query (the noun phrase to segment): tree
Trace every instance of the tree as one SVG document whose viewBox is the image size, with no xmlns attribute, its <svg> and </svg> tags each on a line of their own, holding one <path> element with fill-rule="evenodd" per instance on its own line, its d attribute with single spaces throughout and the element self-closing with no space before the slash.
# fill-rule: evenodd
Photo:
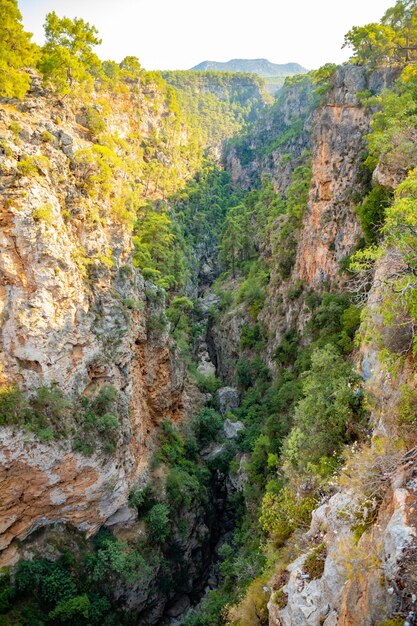
<svg viewBox="0 0 417 626">
<path fill-rule="evenodd" d="M 248 259 L 253 248 L 253 230 L 251 222 L 251 212 L 244 204 L 240 204 L 229 209 L 224 224 L 220 245 L 220 258 L 226 265 L 231 265 L 233 278 L 236 276 L 236 264 L 238 260 Z"/>
<path fill-rule="evenodd" d="M 173 333 L 185 316 L 186 319 L 188 313 L 193 310 L 194 306 L 192 301 L 188 297 L 184 296 L 175 296 L 172 300 L 167 310 L 167 316 L 172 325 L 171 329 Z"/>
<path fill-rule="evenodd" d="M 358 377 L 353 371 L 350 364 L 344 360 L 333 346 L 329 344 L 325 348 L 316 350 L 311 357 L 312 367 L 305 376 L 303 383 L 303 397 L 296 406 L 294 420 L 294 426 L 286 442 L 284 455 L 292 464 L 301 468 L 306 468 L 309 462 L 318 463 L 321 457 L 330 457 L 358 431 L 357 421 L 361 413 L 361 406 Z"/>
<path fill-rule="evenodd" d="M 138 79 L 143 73 L 139 60 L 134 56 L 126 56 L 122 61 L 119 66 L 122 73 L 122 77 L 126 80 L 134 81 Z"/>
<path fill-rule="evenodd" d="M 148 513 L 146 520 L 150 535 L 153 540 L 158 543 L 163 542 L 168 538 L 170 530 L 169 525 L 169 520 L 170 512 L 169 507 L 165 504 L 160 502 L 154 505 Z"/>
<path fill-rule="evenodd" d="M 96 55 L 92 51 L 94 46 L 98 45 L 102 42 L 97 36 L 98 32 L 96 28 L 78 17 L 73 20 L 66 17 L 59 18 L 54 11 L 46 15 L 45 30 L 46 43 L 43 48 L 39 67 L 45 78 L 53 83 L 61 93 L 66 93 L 70 91 L 75 82 L 91 84 L 93 80 L 93 76 L 97 76 L 101 68 L 101 63 Z"/>
<path fill-rule="evenodd" d="M 381 24 L 375 23 L 368 24 L 362 27 L 355 27 L 350 30 L 345 37 L 345 45 L 354 48 L 354 59 L 359 62 L 377 65 L 407 63 L 417 58 L 417 0 L 399 0 L 394 6 L 387 10 L 382 19 Z"/>
<path fill-rule="evenodd" d="M 28 90 L 30 85 L 30 75 L 23 69 L 35 63 L 37 54 L 37 46 L 31 42 L 31 34 L 24 31 L 21 21 L 22 17 L 17 4 L 17 0 L 0 0 L 0 96 L 11 98 L 15 97 L 22 99 Z"/>
</svg>

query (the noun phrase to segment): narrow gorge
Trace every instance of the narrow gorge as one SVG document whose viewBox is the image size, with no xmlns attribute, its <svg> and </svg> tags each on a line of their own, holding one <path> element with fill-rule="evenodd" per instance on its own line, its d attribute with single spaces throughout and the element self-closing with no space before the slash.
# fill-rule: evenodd
<svg viewBox="0 0 417 626">
<path fill-rule="evenodd" d="M 263 79 L 250 73 L 206 70 L 145 71 L 133 55 L 118 63 L 100 60 L 93 50 L 99 43 L 97 30 L 83 20 L 47 15 L 44 46 L 36 46 L 23 28 L 16 0 L 0 0 L 0 237 L 0 626 L 33 626 L 412 626 L 417 623 L 417 380 L 415 367 L 417 308 L 417 6 L 413 0 L 400 0 L 378 23 L 352 29 L 345 38 L 353 53 L 351 61 L 288 77 L 273 98 Z"/>
</svg>

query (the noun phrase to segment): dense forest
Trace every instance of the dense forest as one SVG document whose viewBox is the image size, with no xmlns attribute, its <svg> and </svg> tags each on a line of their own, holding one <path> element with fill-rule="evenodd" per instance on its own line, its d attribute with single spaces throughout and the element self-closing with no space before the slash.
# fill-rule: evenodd
<svg viewBox="0 0 417 626">
<path fill-rule="evenodd" d="M 135 532 L 113 532 L 111 525 L 87 534 L 70 524 L 37 526 L 19 541 L 24 555 L 2 570 L 0 581 L 0 624 L 5 626 L 162 624 L 251 626 L 273 624 L 268 602 L 284 611 L 287 605 L 287 566 L 307 551 L 302 574 L 312 582 L 322 577 L 328 552 L 323 529 L 309 545 L 305 538 L 314 511 L 340 490 L 357 495 L 349 517 L 357 568 L 366 561 L 360 552 L 361 540 L 372 529 L 389 488 L 386 476 L 416 444 L 415 356 L 417 243 L 417 8 L 415 0 L 399 0 L 378 23 L 350 29 L 345 40 L 353 58 L 341 68 L 329 63 L 318 70 L 288 78 L 272 103 L 261 78 L 254 75 L 212 71 L 147 72 L 134 56 L 118 62 L 100 60 L 93 50 L 101 41 L 94 25 L 49 13 L 45 22 L 45 44 L 39 48 L 24 29 L 16 0 L 0 0 L 0 98 L 6 116 L 16 111 L 32 116 L 31 109 L 22 108 L 29 98 L 52 99 L 82 127 L 83 141 L 69 154 L 65 172 L 52 167 L 57 138 L 46 126 L 37 131 L 34 151 L 25 153 L 27 131 L 16 118 L 0 136 L 1 175 L 16 186 L 4 195 L 2 210 L 14 206 L 16 189 L 40 180 L 51 186 L 72 185 L 71 202 L 62 200 L 64 230 L 85 210 L 89 236 L 114 223 L 131 245 L 131 260 L 122 265 L 110 243 L 91 256 L 79 248 L 75 264 L 93 294 L 105 277 L 115 275 L 120 283 L 137 273 L 144 282 L 143 302 L 130 295 L 117 296 L 125 319 L 145 315 L 148 342 L 167 336 L 171 351 L 184 365 L 184 376 L 199 395 L 200 407 L 185 419 L 163 418 L 158 425 L 146 480 L 131 485 L 128 505 L 135 514 Z M 21 431 L 44 445 L 59 445 L 88 459 L 98 455 L 110 464 L 127 439 L 123 409 L 114 380 L 78 396 L 64 392 L 58 384 L 21 388 L 18 377 L 0 381 L 0 426 Z M 316 199 L 312 185 L 317 174 L 317 120 L 342 74 L 351 70 L 366 73 L 361 90 L 355 92 L 355 107 L 371 121 L 358 159 L 355 183 L 336 207 L 334 239 L 325 242 L 335 268 L 315 283 L 302 273 L 306 222 Z M 372 433 L 374 415 L 382 412 L 357 365 L 359 352 L 370 340 L 396 386 L 396 403 L 391 415 L 395 437 Z M 400 604 L 373 625 L 396 626 L 408 623 L 412 590 L 403 584 Z M 153 617 L 153 608 L 183 595 L 190 601 L 179 621 Z M 41 204 L 31 215 L 33 228 L 52 229 L 56 218 L 51 204 Z M 208 564 L 189 589 L 191 536 Z M 347 224 L 357 224 L 347 247 L 341 244 L 344 206 L 353 207 Z M 122 132 L 112 117 L 115 101 L 129 121 L 129 130 Z M 213 367 L 201 368 L 198 349 L 206 345 Z M 387 258 L 391 269 L 375 284 L 375 276 Z M 373 89 L 372 77 L 383 71 L 384 86 Z M 232 389 L 237 401 L 223 402 L 223 389 Z M 376 309 L 369 306 L 377 286 Z M 142 598 L 138 605 L 131 601 L 131 593 Z M 322 228 L 334 217 L 326 213 Z M 225 422 L 235 433 L 228 437 Z"/>
</svg>

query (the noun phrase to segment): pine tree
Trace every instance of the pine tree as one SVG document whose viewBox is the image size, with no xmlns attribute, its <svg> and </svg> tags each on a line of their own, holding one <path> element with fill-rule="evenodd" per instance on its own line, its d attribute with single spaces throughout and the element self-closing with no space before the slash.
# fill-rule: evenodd
<svg viewBox="0 0 417 626">
<path fill-rule="evenodd" d="M 12 98 L 15 97 L 22 99 L 28 90 L 30 85 L 30 78 L 28 73 L 22 69 L 33 65 L 36 59 L 37 49 L 36 45 L 31 42 L 31 34 L 24 31 L 22 23 L 22 17 L 17 4 L 17 0 L 0 0 L 0 96 Z"/>
<path fill-rule="evenodd" d="M 54 11 L 46 15 L 45 30 L 46 43 L 43 48 L 39 68 L 46 79 L 51 81 L 63 94 L 69 92 L 75 83 L 93 83 L 93 76 L 97 76 L 101 70 L 101 62 L 93 52 L 93 47 L 100 44 L 101 40 L 97 36 L 98 32 L 96 28 L 78 17 L 73 20 L 66 17 L 59 18 Z"/>
</svg>

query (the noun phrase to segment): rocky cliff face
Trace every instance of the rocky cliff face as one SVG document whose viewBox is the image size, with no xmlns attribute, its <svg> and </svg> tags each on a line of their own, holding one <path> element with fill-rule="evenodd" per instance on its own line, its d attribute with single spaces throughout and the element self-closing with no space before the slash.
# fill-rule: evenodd
<svg viewBox="0 0 417 626">
<path fill-rule="evenodd" d="M 366 135 L 370 132 L 371 110 L 365 108 L 358 99 L 358 94 L 365 91 L 377 94 L 383 89 L 391 85 L 396 74 L 389 70 L 380 70 L 370 73 L 364 67 L 347 66 L 337 69 L 323 103 L 311 114 L 308 123 L 312 174 L 306 211 L 297 238 L 297 249 L 290 279 L 282 281 L 278 267 L 272 263 L 271 281 L 262 318 L 267 327 L 270 338 L 268 357 L 280 342 L 285 331 L 294 327 L 301 333 L 309 316 L 308 310 L 301 304 L 305 293 L 309 290 L 320 292 L 331 289 L 342 290 L 347 278 L 340 270 L 340 263 L 353 252 L 362 235 L 355 207 L 369 186 L 369 177 L 363 164 L 366 153 Z M 299 293 L 294 298 L 294 285 Z M 277 180 L 282 180 L 282 174 L 277 174 Z M 282 190 L 285 195 L 285 184 Z"/>
<path fill-rule="evenodd" d="M 400 429 L 392 417 L 399 414 L 404 386 L 414 390 L 416 385 L 412 364 L 404 362 L 394 376 L 388 362 L 379 361 L 377 354 L 395 344 L 400 351 L 410 345 L 410 336 L 401 335 L 401 328 L 389 329 L 382 324 L 378 309 L 382 288 L 396 260 L 388 257 L 380 262 L 366 308 L 371 318 L 372 338 L 354 357 L 363 376 L 371 412 L 372 439 L 363 449 L 355 451 L 340 486 L 314 512 L 311 526 L 307 534 L 296 534 L 291 545 L 298 557 L 290 563 L 282 563 L 271 583 L 271 596 L 268 604 L 269 626 L 364 626 L 383 623 L 394 615 L 410 613 L 410 623 L 414 623 L 417 532 L 415 435 Z M 260 318 L 267 330 L 266 361 L 274 369 L 273 353 L 287 331 L 295 329 L 301 337 L 311 314 L 303 301 L 307 292 L 345 291 L 349 277 L 340 270 L 341 262 L 353 252 L 362 235 L 355 207 L 369 190 L 371 182 L 363 164 L 373 111 L 360 104 L 361 92 L 377 94 L 394 83 L 396 72 L 389 70 L 370 72 L 360 66 L 346 66 L 338 69 L 322 102 L 311 109 L 311 88 L 296 86 L 276 111 L 276 120 L 268 113 L 249 138 L 226 152 L 226 162 L 235 180 L 249 186 L 259 174 L 267 174 L 284 197 L 291 181 L 291 174 L 302 160 L 301 155 L 305 149 L 311 150 L 311 180 L 306 211 L 297 235 L 297 248 L 290 278 L 283 279 L 276 260 L 268 250 L 271 278 Z M 239 344 L 243 323 L 250 323 L 241 308 L 229 309 L 211 332 L 219 373 L 228 380 L 232 375 L 230 364 L 242 355 Z M 375 170 L 374 182 L 394 189 L 400 181 L 397 173 L 381 162 Z M 260 158 L 261 135 L 268 130 L 277 135 L 276 145 L 269 157 Z M 297 137 L 278 144 L 280 139 L 297 117 L 303 126 Z M 391 441 L 403 441 L 405 448 L 392 447 Z M 277 219 L 276 230 L 279 235 L 282 222 Z"/>
<path fill-rule="evenodd" d="M 368 445 L 352 454 L 337 492 L 314 511 L 310 530 L 298 540 L 298 558 L 282 568 L 272 582 L 272 594 L 268 605 L 270 626 L 335 625 L 363 626 L 383 623 L 394 615 L 409 614 L 409 624 L 414 623 L 416 606 L 415 585 L 415 552 L 417 544 L 415 434 L 393 418 L 401 412 L 403 388 L 416 389 L 412 363 L 405 361 L 394 371 L 381 355 L 385 348 L 401 352 L 411 339 L 402 329 L 386 327 L 381 320 L 379 309 L 384 287 L 396 261 L 388 255 L 377 266 L 367 305 L 372 332 L 355 358 L 363 376 L 371 413 L 372 437 Z M 359 106 L 355 94 L 366 89 L 377 93 L 394 79 L 391 73 L 382 72 L 367 76 L 362 68 L 343 68 L 337 74 L 326 103 L 317 112 L 313 133 L 312 180 L 307 211 L 298 241 L 297 256 L 292 278 L 316 290 L 344 285 L 338 269 L 339 261 L 351 252 L 361 233 L 355 214 L 352 190 L 361 190 L 361 155 L 365 147 L 364 138 L 369 129 L 370 112 Z M 400 179 L 382 164 L 374 176 L 376 182 L 395 188 Z M 306 317 L 290 306 L 282 306 L 286 316 L 281 328 L 287 329 L 296 321 L 301 329 Z M 272 307 L 267 318 L 272 322 Z"/>
<path fill-rule="evenodd" d="M 115 175 L 115 193 L 86 194 L 76 156 L 95 147 L 90 132 L 82 125 L 86 113 L 82 105 L 52 101 L 35 80 L 30 94 L 21 105 L 6 104 L 1 108 L 0 133 L 2 138 L 0 219 L 2 252 L 0 262 L 0 375 L 2 384 L 16 384 L 30 396 L 41 386 L 57 387 L 72 403 L 92 396 L 109 383 L 116 389 L 119 432 L 115 453 L 108 455 L 99 446 L 91 457 L 75 452 L 71 435 L 43 444 L 34 433 L 22 431 L 18 426 L 1 427 L 1 488 L 0 519 L 2 564 L 13 562 L 18 557 L 16 540 L 22 540 L 37 527 L 65 521 L 90 535 L 122 509 L 121 522 L 133 514 L 125 507 L 132 483 L 146 479 L 147 463 L 159 422 L 167 416 L 176 421 L 186 414 L 191 403 L 184 368 L 171 350 L 164 310 L 163 294 L 150 284 L 146 284 L 133 265 L 130 225 L 115 212 L 116 193 L 124 174 Z M 139 131 L 145 139 L 157 131 L 162 119 L 169 114 L 157 89 L 149 86 L 131 101 L 126 95 L 115 98 L 107 112 L 108 132 L 116 128 L 120 138 Z M 81 427 L 71 415 L 65 429 L 70 433 Z M 181 128 L 176 138 L 179 146 L 185 139 Z"/>
</svg>

